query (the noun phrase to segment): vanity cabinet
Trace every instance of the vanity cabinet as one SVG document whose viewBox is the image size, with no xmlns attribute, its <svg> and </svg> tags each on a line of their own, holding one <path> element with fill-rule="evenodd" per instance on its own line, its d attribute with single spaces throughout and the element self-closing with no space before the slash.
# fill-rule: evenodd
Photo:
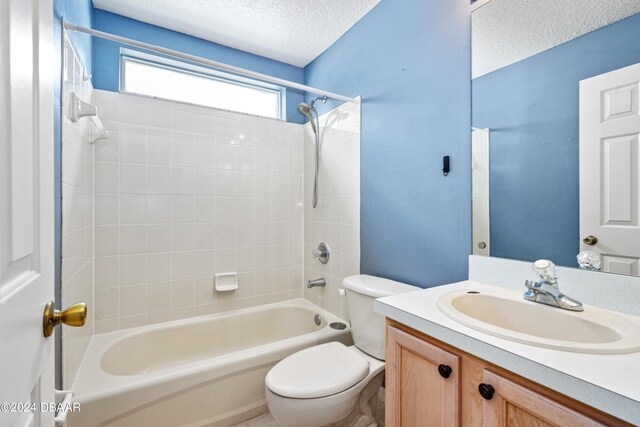
<svg viewBox="0 0 640 427">
<path fill-rule="evenodd" d="M 489 369 L 483 369 L 483 382 L 480 386 L 486 395 L 483 402 L 483 423 L 487 426 L 534 426 L 538 427 L 555 426 L 605 426 L 606 424 L 601 423 L 554 400 L 532 390 L 525 385 L 521 385 L 493 372 Z"/>
<path fill-rule="evenodd" d="M 387 320 L 386 394 L 386 415 L 385 426 L 390 427 L 544 427 L 550 426 L 565 427 L 631 426 L 597 410 L 491 364 L 394 321 Z"/>
<path fill-rule="evenodd" d="M 389 327 L 387 334 L 386 392 L 392 397 L 394 405 L 386 407 L 386 425 L 396 425 L 419 426 L 421 420 L 431 419 L 434 424 L 444 427 L 454 427 L 459 425 L 458 417 L 459 395 L 459 360 L 458 356 L 397 328 Z"/>
</svg>

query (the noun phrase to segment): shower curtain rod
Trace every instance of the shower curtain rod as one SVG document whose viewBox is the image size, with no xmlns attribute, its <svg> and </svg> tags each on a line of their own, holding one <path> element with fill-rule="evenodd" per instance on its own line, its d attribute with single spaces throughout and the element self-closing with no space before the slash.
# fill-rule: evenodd
<svg viewBox="0 0 640 427">
<path fill-rule="evenodd" d="M 64 22 L 64 28 L 69 31 L 74 31 L 117 42 L 123 44 L 136 47 L 166 55 L 175 57 L 227 71 L 232 73 L 299 90 L 329 97 L 340 101 L 359 103 L 359 98 L 352 98 L 282 79 L 265 74 L 252 71 L 220 62 L 185 53 L 178 51 L 142 42 L 81 26 L 68 22 Z"/>
</svg>

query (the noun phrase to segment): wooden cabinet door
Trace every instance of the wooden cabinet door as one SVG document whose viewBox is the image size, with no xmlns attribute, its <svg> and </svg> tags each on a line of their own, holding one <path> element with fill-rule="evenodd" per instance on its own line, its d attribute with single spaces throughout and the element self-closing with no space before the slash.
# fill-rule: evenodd
<svg viewBox="0 0 640 427">
<path fill-rule="evenodd" d="M 386 386 L 386 415 L 385 426 L 390 427 L 457 427 L 459 423 L 459 360 L 457 356 L 396 328 L 388 326 L 387 331 Z M 448 369 L 439 367 L 441 365 L 450 367 L 450 373 L 446 379 Z M 440 373 L 442 369 L 444 376 Z"/>
<path fill-rule="evenodd" d="M 550 426 L 557 427 L 604 427 L 605 425 L 516 383 L 504 377 L 485 369 L 483 375 L 483 383 L 492 386 L 494 391 L 493 396 L 490 400 L 484 400 L 483 409 L 483 425 L 489 427 L 546 427 Z"/>
</svg>

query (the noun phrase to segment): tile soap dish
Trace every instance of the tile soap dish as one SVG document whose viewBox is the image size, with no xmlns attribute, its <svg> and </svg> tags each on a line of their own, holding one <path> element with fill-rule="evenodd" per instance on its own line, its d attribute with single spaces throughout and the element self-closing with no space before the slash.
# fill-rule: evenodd
<svg viewBox="0 0 640 427">
<path fill-rule="evenodd" d="M 237 272 L 233 272 L 231 273 L 227 273 L 215 274 L 215 290 L 219 292 L 225 292 L 232 291 L 238 289 Z"/>
</svg>

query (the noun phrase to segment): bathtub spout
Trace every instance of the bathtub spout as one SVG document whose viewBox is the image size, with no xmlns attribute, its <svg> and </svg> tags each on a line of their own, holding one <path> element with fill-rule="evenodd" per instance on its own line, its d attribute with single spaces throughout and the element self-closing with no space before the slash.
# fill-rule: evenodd
<svg viewBox="0 0 640 427">
<path fill-rule="evenodd" d="M 326 280 L 323 278 L 318 278 L 320 279 L 310 280 L 309 280 L 307 284 L 307 288 L 322 287 L 324 287 L 326 284 Z"/>
</svg>

